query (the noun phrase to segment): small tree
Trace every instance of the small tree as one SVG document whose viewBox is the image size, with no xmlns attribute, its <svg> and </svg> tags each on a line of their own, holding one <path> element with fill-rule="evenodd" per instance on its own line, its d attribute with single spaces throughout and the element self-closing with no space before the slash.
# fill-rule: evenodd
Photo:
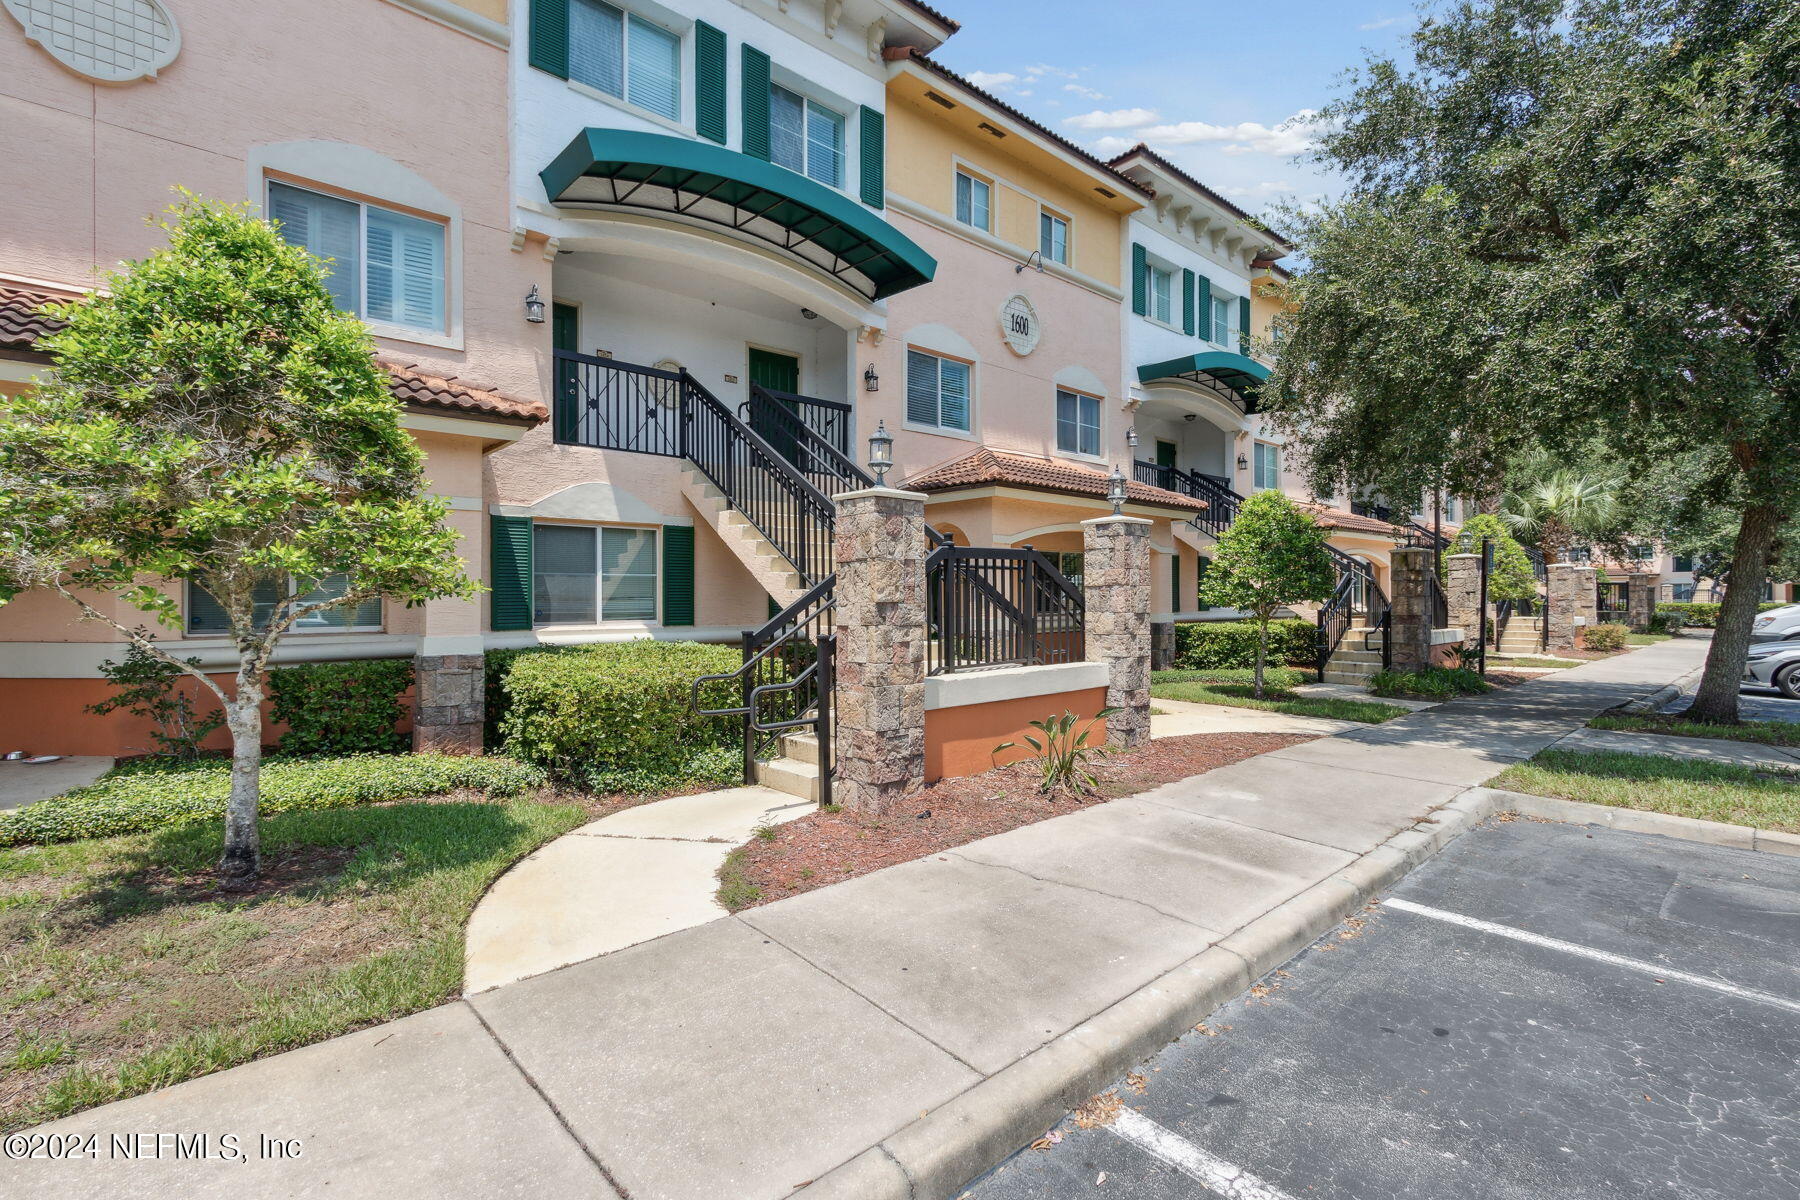
<svg viewBox="0 0 1800 1200">
<path fill-rule="evenodd" d="M 1495 601 L 1535 599 L 1537 591 L 1536 580 L 1530 560 L 1523 548 L 1505 528 L 1500 518 L 1491 513 L 1479 513 L 1470 517 L 1441 556 L 1443 573 L 1448 576 L 1448 560 L 1451 555 L 1481 553 L 1483 540 L 1490 539 L 1493 543 L 1493 558 L 1488 577 L 1488 596 Z"/>
<path fill-rule="evenodd" d="M 1216 551 L 1201 588 L 1202 601 L 1210 606 L 1233 607 L 1252 614 L 1258 633 L 1254 675 L 1254 695 L 1262 698 L 1270 624 L 1279 610 L 1293 604 L 1328 600 L 1335 585 L 1336 575 L 1326 549 L 1328 533 L 1281 492 L 1271 490 L 1254 493 L 1240 507 L 1236 519 L 1220 536 Z"/>
<path fill-rule="evenodd" d="M 233 743 L 232 783 L 219 870 L 223 887 L 248 889 L 259 874 L 259 775 L 267 662 L 285 633 L 310 613 L 380 597 L 409 604 L 440 596 L 474 594 L 443 520 L 448 504 L 423 494 L 422 454 L 398 422 L 399 410 L 361 321 L 336 309 L 323 283 L 320 262 L 240 207 L 209 203 L 185 193 L 163 227 L 169 246 L 109 277 L 106 293 L 48 309 L 68 325 L 43 343 L 56 363 L 53 379 L 0 412 L 0 597 L 26 589 L 53 590 L 148 654 L 196 678 L 220 699 Z M 229 689 L 103 608 L 94 593 L 113 593 L 169 628 L 181 628 L 178 583 L 202 587 L 225 612 L 238 660 Z M 327 577 L 344 581 L 327 596 L 308 596 Z"/>
</svg>

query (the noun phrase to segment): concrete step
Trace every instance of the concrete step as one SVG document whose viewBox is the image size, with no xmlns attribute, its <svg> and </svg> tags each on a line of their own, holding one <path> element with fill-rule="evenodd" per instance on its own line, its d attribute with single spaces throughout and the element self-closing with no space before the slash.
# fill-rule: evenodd
<svg viewBox="0 0 1800 1200">
<path fill-rule="evenodd" d="M 1330 662 L 1334 664 L 1342 662 L 1371 662 L 1378 663 L 1382 660 L 1380 650 L 1350 649 L 1340 647 L 1332 656 Z"/>
<path fill-rule="evenodd" d="M 1365 681 L 1381 671 L 1381 662 L 1340 662 L 1334 659 L 1327 664 L 1326 672 L 1327 676 L 1335 674 L 1356 680 Z M 1331 681 L 1328 677 L 1327 682 Z"/>
<path fill-rule="evenodd" d="M 1328 667 L 1323 676 L 1323 683 L 1337 684 L 1366 689 L 1370 676 L 1363 674 L 1356 674 L 1335 670 Z"/>
<path fill-rule="evenodd" d="M 817 766 L 819 762 L 819 746 L 816 734 L 791 734 L 782 736 L 781 745 L 785 756 L 796 761 Z"/>
<path fill-rule="evenodd" d="M 820 771 L 817 764 L 784 757 L 757 763 L 757 779 L 760 784 L 778 791 L 816 803 L 820 795 Z"/>
<path fill-rule="evenodd" d="M 722 492 L 696 468 L 689 467 L 685 473 L 683 493 L 704 522 L 714 531 L 763 588 L 784 607 L 804 594 L 805 587 L 800 575 L 792 565 L 743 513 L 733 508 Z"/>
</svg>

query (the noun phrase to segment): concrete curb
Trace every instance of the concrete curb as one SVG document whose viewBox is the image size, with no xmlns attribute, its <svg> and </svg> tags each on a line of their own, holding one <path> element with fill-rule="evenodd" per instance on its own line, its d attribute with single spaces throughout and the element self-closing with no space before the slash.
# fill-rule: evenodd
<svg viewBox="0 0 1800 1200">
<path fill-rule="evenodd" d="M 1677 839 L 1790 856 L 1800 857 L 1800 835 L 1692 818 L 1486 788 L 1476 788 L 1492 812 L 1515 812 L 1519 815 L 1573 823 L 1598 825 L 1610 829 L 1671 837 Z"/>
<path fill-rule="evenodd" d="M 974 1178 L 1002 1162 L 1130 1067 L 1177 1038 L 1440 851 L 1448 842 L 1500 811 L 1499 792 L 1473 787 L 1433 811 L 1425 820 L 1393 836 L 1334 875 L 1292 897 L 1199 954 L 923 1116 L 790 1195 L 810 1200 L 951 1200 Z"/>
<path fill-rule="evenodd" d="M 1680 697 L 1700 678 L 1704 671 L 1703 667 L 1689 672 L 1643 697 L 1620 704 L 1617 709 L 1634 714 L 1656 712 L 1669 702 Z"/>
</svg>

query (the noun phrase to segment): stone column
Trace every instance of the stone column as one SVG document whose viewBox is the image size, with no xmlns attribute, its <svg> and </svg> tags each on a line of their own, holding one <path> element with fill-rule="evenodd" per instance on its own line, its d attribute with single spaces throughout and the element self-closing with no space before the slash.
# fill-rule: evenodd
<svg viewBox="0 0 1800 1200">
<path fill-rule="evenodd" d="M 1391 670 L 1418 673 L 1431 664 L 1433 615 L 1429 592 L 1429 580 L 1434 570 L 1436 551 L 1426 547 L 1399 548 L 1393 551 L 1391 573 L 1392 592 L 1389 637 L 1392 643 L 1389 657 Z"/>
<path fill-rule="evenodd" d="M 925 759 L 924 708 L 927 642 L 924 495 L 887 488 L 871 488 L 838 496 L 834 549 L 836 566 L 836 798 L 845 808 L 876 814 L 888 813 L 909 793 L 923 786 Z"/>
<path fill-rule="evenodd" d="M 1648 631 L 1654 614 L 1657 594 L 1660 582 L 1660 573 L 1640 573 L 1628 577 L 1628 620 L 1631 630 L 1641 633 Z"/>
<path fill-rule="evenodd" d="M 415 657 L 415 695 L 413 741 L 415 751 L 470 755 L 483 753 L 485 700 L 485 661 L 482 653 L 446 654 L 421 654 Z"/>
<path fill-rule="evenodd" d="M 1550 648 L 1571 649 L 1576 648 L 1581 631 L 1597 621 L 1596 570 L 1578 563 L 1550 563 L 1547 569 L 1548 577 L 1545 619 L 1548 623 L 1548 644 Z"/>
<path fill-rule="evenodd" d="M 1481 554 L 1473 553 L 1448 556 L 1445 586 L 1449 624 L 1462 630 L 1466 641 L 1472 645 L 1481 635 L 1482 612 L 1480 586 Z"/>
<path fill-rule="evenodd" d="M 1173 665 L 1175 650 L 1175 622 L 1151 622 L 1152 650 L 1152 669 L 1157 670 L 1170 669 Z"/>
<path fill-rule="evenodd" d="M 1149 695 L 1152 648 L 1150 613 L 1151 595 L 1149 534 L 1153 523 L 1140 517 L 1110 516 L 1084 521 L 1084 592 L 1087 660 L 1108 663 L 1109 677 L 1106 705 L 1122 710 L 1106 719 L 1109 744 L 1127 748 L 1144 744 L 1150 738 Z"/>
</svg>

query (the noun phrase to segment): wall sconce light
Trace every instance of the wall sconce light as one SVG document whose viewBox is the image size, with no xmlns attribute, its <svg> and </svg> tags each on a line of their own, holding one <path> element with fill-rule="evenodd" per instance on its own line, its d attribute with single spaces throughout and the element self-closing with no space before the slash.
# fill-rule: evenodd
<svg viewBox="0 0 1800 1200">
<path fill-rule="evenodd" d="M 1107 496 L 1113 507 L 1113 515 L 1118 516 L 1122 514 L 1122 509 L 1127 497 L 1127 481 L 1116 463 L 1109 478 Z"/>
<path fill-rule="evenodd" d="M 879 377 L 875 365 L 870 363 L 863 374 L 864 387 L 867 392 L 877 392 L 879 388 Z"/>
<path fill-rule="evenodd" d="M 1021 274 L 1027 266 L 1033 265 L 1035 259 L 1036 270 L 1041 273 L 1045 270 L 1042 253 L 1038 250 L 1034 250 L 1023 263 L 1015 263 L 1015 274 Z"/>
<path fill-rule="evenodd" d="M 1239 472 L 1247 471 L 1249 465 L 1248 460 L 1244 454 L 1240 453 L 1236 459 L 1236 467 Z"/>
<path fill-rule="evenodd" d="M 892 451 L 893 437 L 885 430 L 885 421 L 878 422 L 878 429 L 869 439 L 869 464 L 876 477 L 876 486 L 885 487 L 885 474 L 893 466 Z"/>
<path fill-rule="evenodd" d="M 523 302 L 526 320 L 531 323 L 543 323 L 545 319 L 545 305 L 540 295 L 537 285 L 533 283 Z"/>
<path fill-rule="evenodd" d="M 1139 443 L 1139 436 L 1134 425 L 1128 425 L 1126 431 L 1126 442 L 1129 448 L 1135 450 Z"/>
</svg>

